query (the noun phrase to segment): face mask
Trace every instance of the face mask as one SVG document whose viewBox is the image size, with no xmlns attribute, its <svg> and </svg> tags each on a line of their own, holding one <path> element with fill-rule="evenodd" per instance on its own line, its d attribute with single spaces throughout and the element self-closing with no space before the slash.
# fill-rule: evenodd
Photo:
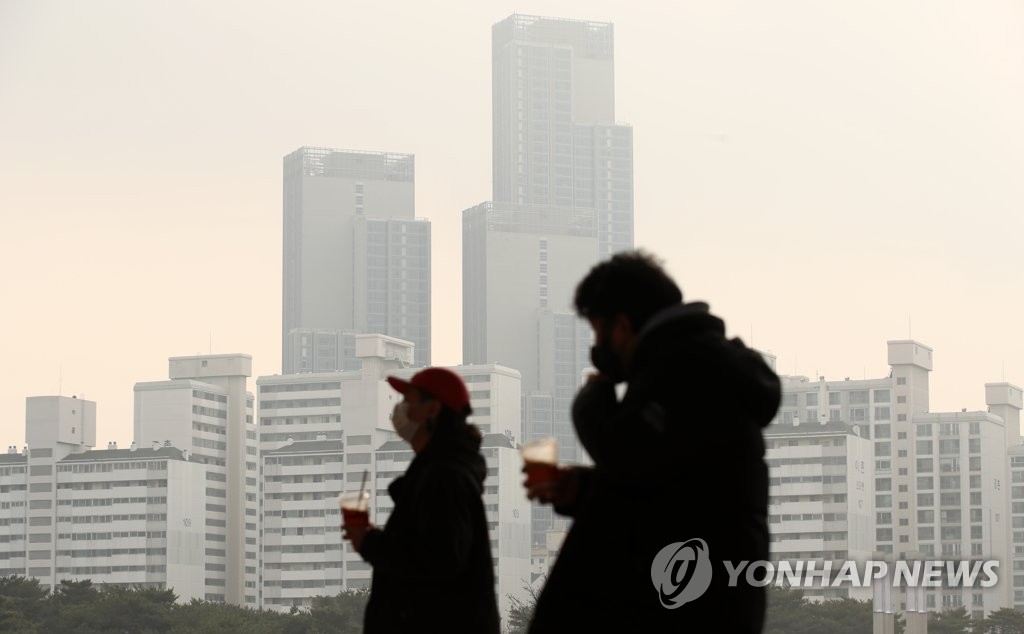
<svg viewBox="0 0 1024 634">
<path fill-rule="evenodd" d="M 395 430 L 401 438 L 409 443 L 419 430 L 421 424 L 408 418 L 408 403 L 403 401 L 395 405 L 392 416 L 392 422 Z"/>
</svg>

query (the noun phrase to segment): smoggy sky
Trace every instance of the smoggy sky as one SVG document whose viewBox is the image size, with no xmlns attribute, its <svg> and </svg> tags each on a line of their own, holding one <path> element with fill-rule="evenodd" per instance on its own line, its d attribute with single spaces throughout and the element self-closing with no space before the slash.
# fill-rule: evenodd
<svg viewBox="0 0 1024 634">
<path fill-rule="evenodd" d="M 837 379 L 887 376 L 885 340 L 912 336 L 935 349 L 931 410 L 983 409 L 985 381 L 1024 382 L 1020 243 L 1024 219 L 1024 5 L 1011 1 L 782 0 L 650 2 L 252 2 L 52 2 L 0 0 L 0 354 L 0 447 L 24 442 L 24 397 L 58 392 L 98 401 L 98 443 L 132 440 L 133 383 L 167 378 L 167 357 L 210 352 L 252 354 L 255 376 L 280 372 L 281 268 L 281 158 L 303 144 L 415 153 L 417 214 L 433 221 L 433 335 L 435 364 L 461 361 L 461 211 L 490 197 L 490 26 L 514 12 L 615 22 L 616 118 L 635 127 L 636 244 L 659 254 L 690 299 L 706 299 L 735 334 L 777 354 L 780 372 Z"/>
</svg>

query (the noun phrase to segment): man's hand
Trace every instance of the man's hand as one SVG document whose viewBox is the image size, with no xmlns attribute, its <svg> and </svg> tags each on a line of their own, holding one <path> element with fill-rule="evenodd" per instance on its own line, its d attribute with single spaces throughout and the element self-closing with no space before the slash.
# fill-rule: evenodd
<svg viewBox="0 0 1024 634">
<path fill-rule="evenodd" d="M 561 507 L 570 506 L 575 503 L 579 493 L 579 467 L 555 467 L 556 477 L 537 483 L 529 484 L 529 478 L 524 483 L 528 499 Z M 530 470 L 538 467 L 531 465 L 523 466 L 523 473 L 529 474 Z M 548 469 L 551 467 L 542 467 Z"/>
<path fill-rule="evenodd" d="M 356 552 L 361 552 L 361 548 L 365 535 L 371 530 L 376 530 L 372 523 L 365 526 L 350 526 L 342 525 L 343 539 L 351 541 L 353 547 Z"/>
</svg>

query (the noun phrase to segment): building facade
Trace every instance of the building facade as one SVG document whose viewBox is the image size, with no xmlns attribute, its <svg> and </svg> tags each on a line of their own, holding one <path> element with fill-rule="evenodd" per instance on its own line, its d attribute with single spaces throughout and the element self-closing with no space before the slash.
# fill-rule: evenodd
<svg viewBox="0 0 1024 634">
<path fill-rule="evenodd" d="M 824 569 L 827 562 L 837 574 L 845 561 L 868 559 L 874 550 L 873 483 L 872 444 L 866 426 L 836 422 L 787 423 L 776 423 L 765 430 L 766 460 L 769 468 L 771 561 L 778 563 L 816 561 L 818 570 Z M 812 600 L 851 598 L 862 600 L 870 598 L 870 588 L 843 587 L 839 588 L 805 588 L 805 596 Z"/>
<path fill-rule="evenodd" d="M 204 599 L 254 607 L 258 606 L 259 551 L 258 544 L 258 443 L 253 415 L 254 399 L 245 387 L 251 372 L 251 356 L 242 354 L 173 357 L 169 361 L 169 380 L 138 383 L 134 387 L 135 403 L 134 437 L 141 447 L 156 444 L 188 449 L 192 461 L 205 465 L 204 485 L 206 573 Z"/>
<path fill-rule="evenodd" d="M 207 514 L 203 497 L 194 494 L 204 483 L 205 465 L 190 460 L 189 452 L 157 442 L 152 447 L 119 449 L 111 442 L 105 450 L 94 450 L 96 403 L 73 397 L 46 396 L 27 398 L 26 435 L 30 447 L 21 454 L 12 446 L 0 461 L 0 576 L 21 575 L 36 578 L 44 588 L 52 590 L 63 580 L 90 580 L 100 586 L 174 588 L 180 600 L 209 598 L 203 593 L 207 558 L 204 535 Z"/>
<path fill-rule="evenodd" d="M 544 206 L 594 210 L 598 232 L 595 260 L 633 247 L 633 164 L 632 127 L 616 123 L 614 99 L 614 33 L 612 24 L 515 14 L 492 26 L 492 51 L 493 201 L 527 207 Z"/>
<path fill-rule="evenodd" d="M 284 158 L 283 235 L 283 289 L 282 360 L 284 374 L 355 369 L 351 337 L 360 333 L 381 333 L 410 340 L 416 345 L 416 365 L 430 364 L 430 223 L 415 218 L 414 191 L 414 156 L 406 154 L 350 151 L 319 147 L 302 147 Z"/>
<path fill-rule="evenodd" d="M 895 559 L 1000 560 L 1001 582 L 992 588 L 948 587 L 925 589 L 920 600 L 927 612 L 963 607 L 976 619 L 1014 603 L 1015 597 L 1024 596 L 1024 574 L 1010 576 L 1011 561 L 1019 537 L 1024 545 L 1024 531 L 1013 531 L 1012 522 L 1024 527 L 1024 519 L 1015 520 L 1014 508 L 1024 517 L 1024 506 L 1012 507 L 1008 483 L 1014 478 L 1012 462 L 1020 440 L 1021 389 L 1008 383 L 994 383 L 985 385 L 986 411 L 930 412 L 929 374 L 933 366 L 932 349 L 914 340 L 888 341 L 889 377 L 861 380 L 811 381 L 805 377 L 783 377 L 783 399 L 776 421 L 765 435 L 770 438 L 776 428 L 848 425 L 858 428 L 862 437 L 870 439 L 873 474 L 872 523 L 873 551 Z M 905 610 L 909 598 L 902 592 L 895 603 Z M 784 482 L 776 496 L 793 496 Z M 773 480 L 786 477 L 778 464 L 779 473 L 771 473 Z M 1024 562 L 1012 564 L 1024 572 Z"/>
</svg>

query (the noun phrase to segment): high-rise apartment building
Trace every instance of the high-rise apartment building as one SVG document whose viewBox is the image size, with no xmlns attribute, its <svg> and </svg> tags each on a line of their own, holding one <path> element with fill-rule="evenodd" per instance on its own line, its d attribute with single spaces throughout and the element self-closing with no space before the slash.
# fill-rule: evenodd
<svg viewBox="0 0 1024 634">
<path fill-rule="evenodd" d="M 318 147 L 302 147 L 284 158 L 284 227 L 282 357 L 284 374 L 357 369 L 353 342 L 355 334 L 380 333 L 412 341 L 416 347 L 415 365 L 430 364 L 430 223 L 415 217 L 414 192 L 414 157 L 407 154 L 350 151 Z"/>
<path fill-rule="evenodd" d="M 1012 447 L 1019 442 L 1020 389 L 1005 383 L 985 385 L 988 411 L 930 412 L 929 380 L 933 350 L 914 340 L 888 341 L 889 377 L 859 380 L 811 381 L 805 377 L 783 377 L 783 398 L 777 418 L 765 437 L 774 440 L 775 427 L 800 429 L 846 425 L 857 429 L 861 437 L 870 439 L 873 471 L 872 525 L 874 550 L 897 559 L 999 560 L 1001 580 L 1009 576 L 1012 547 L 1019 535 L 1011 527 L 1013 510 L 1008 482 L 1015 476 L 1011 461 L 1021 451 Z M 990 588 L 950 587 L 924 589 L 923 610 L 936 611 L 964 606 L 976 619 L 1012 604 L 1016 587 L 1024 588 L 1024 574 L 1018 583 L 1001 583 Z M 785 481 L 785 467 L 773 465 L 769 476 L 780 484 L 771 496 L 791 497 L 804 485 Z M 895 601 L 905 610 L 909 599 L 900 592 Z M 772 516 L 786 515 L 772 508 Z M 823 543 L 823 551 L 828 552 L 831 545 Z M 1024 528 L 1024 519 L 1015 522 Z M 1024 504 L 1019 509 L 1024 518 Z"/>
<path fill-rule="evenodd" d="M 343 556 L 344 543 L 339 530 L 341 519 L 335 499 L 343 487 L 343 453 L 341 440 L 325 440 L 322 434 L 319 440 L 295 441 L 261 453 L 262 467 L 261 507 L 262 527 L 261 560 L 262 564 L 261 603 L 263 609 L 287 610 L 293 607 L 310 608 L 313 596 L 335 596 L 344 589 Z"/>
<path fill-rule="evenodd" d="M 251 357 L 242 353 L 170 358 L 169 380 L 135 384 L 134 440 L 143 447 L 153 443 L 187 449 L 192 461 L 205 465 L 205 534 L 206 573 L 204 599 L 254 607 L 258 606 L 258 448 L 253 413 L 254 398 L 246 389 L 247 379 L 251 374 Z"/>
<path fill-rule="evenodd" d="M 769 469 L 770 500 L 769 505 L 770 554 L 773 562 L 817 561 L 817 570 L 825 569 L 826 561 L 837 573 L 846 561 L 869 559 L 874 550 L 873 485 L 872 445 L 866 426 L 835 422 L 822 424 L 812 421 L 806 423 L 797 422 L 788 424 L 774 424 L 765 429 L 766 459 Z M 843 598 L 870 599 L 870 588 L 844 586 L 836 588 L 806 587 L 805 596 L 812 600 Z"/>
<path fill-rule="evenodd" d="M 576 284 L 595 262 L 633 246 L 633 181 L 632 128 L 615 122 L 612 24 L 513 14 L 492 28 L 492 100 L 493 200 L 463 211 L 463 349 L 465 363 L 502 363 L 522 372 L 522 439 L 552 435 L 559 441 L 560 459 L 569 462 L 586 462 L 569 420 L 570 405 L 589 360 L 591 333 L 571 308 L 572 293 Z M 549 530 L 561 528 L 549 508 L 534 506 L 534 541 L 546 544 Z"/>
<path fill-rule="evenodd" d="M 63 580 L 92 580 L 95 584 L 126 587 L 174 588 L 180 600 L 205 599 L 206 555 L 203 548 L 207 514 L 205 496 L 195 494 L 205 485 L 205 464 L 189 461 L 189 452 L 157 442 L 152 447 L 119 449 L 112 442 L 103 450 L 93 450 L 96 428 L 96 403 L 73 397 L 46 396 L 27 398 L 26 434 L 29 444 L 28 451 L 20 454 L 13 446 L 0 459 L 0 576 L 23 575 L 36 578 L 44 587 L 52 590 Z"/>
<path fill-rule="evenodd" d="M 492 34 L 493 201 L 525 206 L 547 206 L 594 210 L 598 241 L 595 261 L 633 246 L 633 158 L 631 126 L 616 124 L 614 97 L 614 47 L 613 26 L 607 23 L 532 16 L 515 14 L 493 26 Z"/>
</svg>

